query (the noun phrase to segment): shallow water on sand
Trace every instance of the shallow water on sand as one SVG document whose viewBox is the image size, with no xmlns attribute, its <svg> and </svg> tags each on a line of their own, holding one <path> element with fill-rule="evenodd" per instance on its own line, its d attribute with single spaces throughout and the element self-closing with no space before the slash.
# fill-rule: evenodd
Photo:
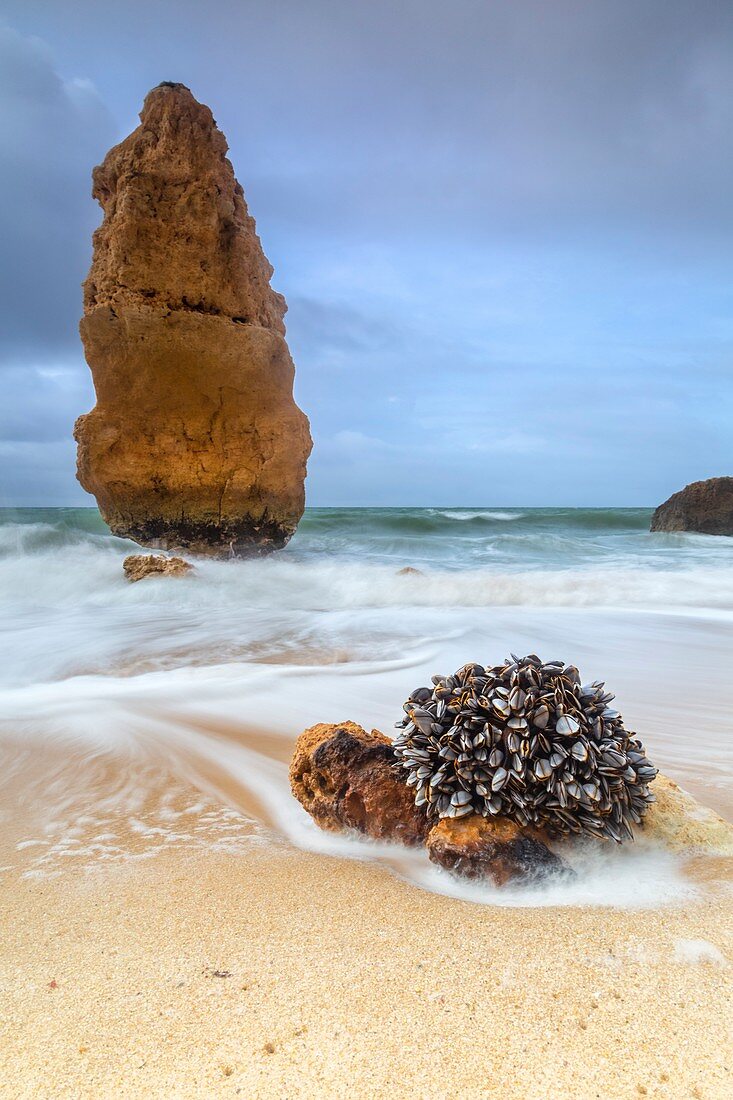
<svg viewBox="0 0 733 1100">
<path fill-rule="evenodd" d="M 291 545 L 278 557 L 253 562 L 198 562 L 196 576 L 127 584 L 120 563 L 133 545 L 110 536 L 94 510 L 5 511 L 0 516 L 0 739 L 6 763 L 0 785 L 25 784 L 37 831 L 16 841 L 64 842 L 76 816 L 91 815 L 90 838 L 116 830 L 95 817 L 95 806 L 133 821 L 142 798 L 150 827 L 173 833 L 186 793 L 171 811 L 172 789 L 203 792 L 211 819 L 194 833 L 198 844 L 221 841 L 217 812 L 223 803 L 244 816 L 223 824 L 247 837 L 279 836 L 309 850 L 383 860 L 404 876 L 428 888 L 496 902 L 495 892 L 469 890 L 429 867 L 423 855 L 323 836 L 288 793 L 287 763 L 295 736 L 312 722 L 351 720 L 390 732 L 408 693 L 436 672 L 449 672 L 469 660 L 495 664 L 513 650 L 577 663 L 585 679 L 606 679 L 629 726 L 638 731 L 655 763 L 703 801 L 729 816 L 733 807 L 733 747 L 729 701 L 733 613 L 733 540 L 691 535 L 649 535 L 647 510 L 354 509 L 309 511 Z M 594 856 L 578 853 L 585 871 L 575 886 L 559 883 L 538 892 L 502 892 L 504 904 L 577 903 L 654 904 L 685 896 L 690 888 L 676 862 L 643 844 Z M 21 850 L 31 871 L 52 872 L 29 842 Z M 423 575 L 397 575 L 408 564 Z"/>
</svg>

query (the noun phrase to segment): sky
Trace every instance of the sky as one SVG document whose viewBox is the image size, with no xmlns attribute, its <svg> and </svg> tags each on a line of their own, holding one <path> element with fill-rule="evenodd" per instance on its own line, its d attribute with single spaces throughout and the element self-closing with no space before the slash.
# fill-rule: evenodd
<svg viewBox="0 0 733 1100">
<path fill-rule="evenodd" d="M 0 1 L 0 506 L 94 504 L 75 481 L 74 419 L 95 401 L 77 330 L 92 233 L 102 214 L 90 196 L 92 167 L 135 126 L 145 93 L 163 79 L 183 82 L 214 111 L 274 272 L 273 285 L 288 299 L 288 339 L 296 364 L 296 399 L 310 418 L 314 443 L 306 489 L 310 505 L 653 506 L 690 481 L 733 472 L 733 4 L 717 0 L 288 0 L 123 0 L 119 3 Z"/>
</svg>

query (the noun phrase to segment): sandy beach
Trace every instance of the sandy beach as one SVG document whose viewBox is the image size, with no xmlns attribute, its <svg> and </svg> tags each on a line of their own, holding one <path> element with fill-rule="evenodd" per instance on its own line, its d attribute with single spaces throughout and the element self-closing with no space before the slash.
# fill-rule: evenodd
<svg viewBox="0 0 733 1100">
<path fill-rule="evenodd" d="M 319 831 L 290 793 L 286 771 L 297 734 L 312 723 L 346 718 L 390 732 L 408 690 L 474 655 L 500 656 L 514 649 L 573 657 L 587 678 L 605 677 L 658 767 L 730 820 L 733 788 L 727 708 L 729 571 L 722 544 L 690 539 L 676 573 L 668 540 L 650 541 L 636 515 L 468 519 L 429 515 L 315 516 L 280 559 L 259 563 L 198 563 L 195 577 L 127 585 L 120 565 L 128 546 L 94 527 L 95 519 L 50 514 L 0 528 L 7 542 L 0 567 L 8 642 L 2 667 L 0 803 L 0 1096 L 9 1098 L 330 1097 L 512 1097 L 522 1100 L 658 1097 L 727 1098 L 733 1089 L 731 858 L 701 856 L 694 862 L 643 842 L 604 849 L 577 864 L 577 877 L 541 889 L 468 887 L 429 864 L 425 853 L 349 840 Z M 507 555 L 507 570 L 442 568 L 487 539 Z M 552 554 L 546 570 L 513 575 L 509 554 Z M 387 553 L 374 531 L 434 526 Z M 397 575 L 419 546 L 441 557 L 419 577 Z M 497 598 L 519 599 L 532 581 L 523 606 L 496 606 Z M 547 551 L 546 523 L 563 549 Z M 564 572 L 571 552 L 579 559 L 576 573 Z M 655 568 L 661 554 L 671 562 L 666 574 Z"/>
<path fill-rule="evenodd" d="M 444 2 L 124 0 L 118 4 L 6 1 L 0 14 L 0 1013 L 0 1100 L 733 1100 L 733 329 L 731 325 L 733 4 L 715 0 Z"/>
<path fill-rule="evenodd" d="M 729 1097 L 733 1065 L 731 1026 L 733 903 L 726 860 L 705 860 L 698 872 L 699 899 L 652 910 L 622 910 L 606 907 L 498 908 L 439 896 L 408 884 L 376 865 L 295 851 L 232 810 L 219 807 L 180 785 L 168 791 L 168 814 L 176 828 L 154 834 L 143 806 L 133 819 L 110 811 L 99 849 L 114 836 L 107 860 L 72 839 L 65 848 L 18 838 L 34 834 L 33 805 L 16 786 L 3 797 L 0 987 L 1 1096 L 10 1098 L 243 1096 L 250 1097 L 568 1097 Z"/>
</svg>

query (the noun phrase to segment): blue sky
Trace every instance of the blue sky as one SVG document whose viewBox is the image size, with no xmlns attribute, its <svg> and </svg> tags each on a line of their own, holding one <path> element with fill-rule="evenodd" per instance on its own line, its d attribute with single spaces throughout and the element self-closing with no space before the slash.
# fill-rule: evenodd
<svg viewBox="0 0 733 1100">
<path fill-rule="evenodd" d="M 74 480 L 73 420 L 94 403 L 77 333 L 81 292 L 99 212 L 89 195 L 91 169 L 135 124 L 146 90 L 165 79 L 180 80 L 211 107 L 230 144 L 230 154 L 275 272 L 274 284 L 288 299 L 288 339 L 297 365 L 296 397 L 311 419 L 315 445 L 309 469 L 310 504 L 652 505 L 693 479 L 733 472 L 731 352 L 733 345 L 733 6 L 714 0 L 574 0 L 355 2 L 284 0 L 225 2 L 15 3 L 0 5 L 0 505 L 92 504 Z"/>
</svg>

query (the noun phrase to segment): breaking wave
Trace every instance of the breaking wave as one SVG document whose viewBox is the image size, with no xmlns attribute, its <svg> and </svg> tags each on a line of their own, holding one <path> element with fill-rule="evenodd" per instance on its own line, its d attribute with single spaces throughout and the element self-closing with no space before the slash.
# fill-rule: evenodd
<svg viewBox="0 0 733 1100">
<path fill-rule="evenodd" d="M 295 736 L 310 723 L 351 720 L 390 731 L 406 695 L 436 672 L 451 671 L 469 659 L 493 663 L 514 650 L 574 661 L 587 679 L 607 679 L 631 728 L 641 731 L 653 761 L 723 811 L 733 799 L 733 757 L 727 715 L 733 580 L 732 542 L 701 536 L 650 536 L 646 510 L 568 514 L 568 510 L 345 510 L 311 510 L 287 550 L 273 558 L 244 562 L 199 561 L 192 577 L 127 584 L 120 563 L 135 545 L 111 536 L 93 510 L 44 510 L 0 515 L 0 740 L 42 761 L 52 749 L 81 773 L 109 756 L 159 775 L 164 769 L 301 848 L 378 861 L 423 887 L 491 904 L 657 904 L 690 894 L 676 861 L 643 846 L 587 865 L 576 884 L 555 882 L 541 891 L 491 891 L 457 884 L 429 866 L 423 856 L 318 833 L 288 793 L 287 762 Z M 65 776 L 42 784 L 43 799 L 65 798 Z M 128 780 L 119 787 L 139 800 L 139 783 Z M 214 815 L 210 832 L 230 828 Z M 690 730 L 698 749 L 690 753 Z"/>
</svg>

